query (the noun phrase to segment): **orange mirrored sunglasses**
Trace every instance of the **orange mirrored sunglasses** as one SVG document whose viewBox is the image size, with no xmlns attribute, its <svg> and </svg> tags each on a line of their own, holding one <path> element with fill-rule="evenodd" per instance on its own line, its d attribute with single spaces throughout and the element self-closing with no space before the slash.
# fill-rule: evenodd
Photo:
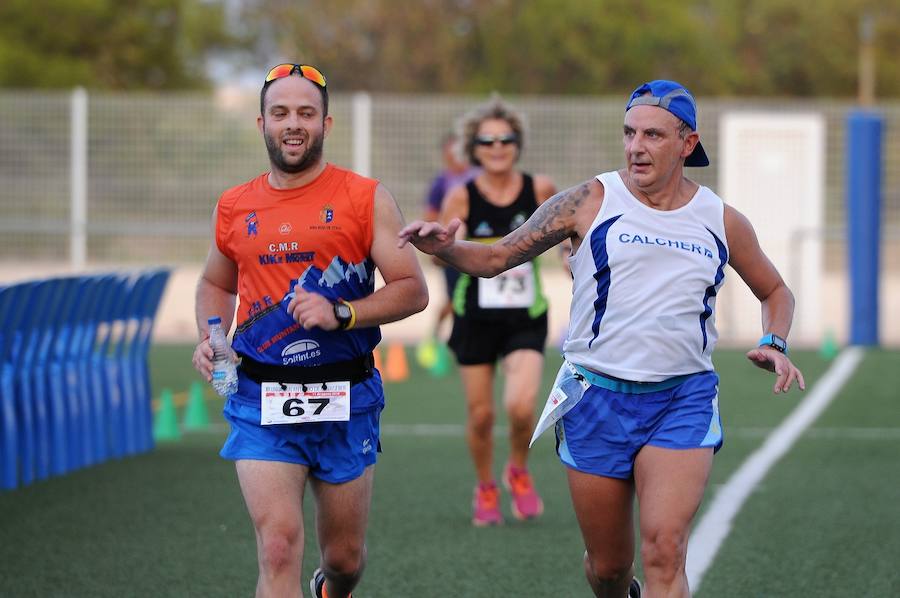
<svg viewBox="0 0 900 598">
<path fill-rule="evenodd" d="M 323 88 L 326 88 L 326 80 L 323 74 L 315 67 L 307 65 L 293 64 L 280 64 L 271 68 L 265 78 L 266 83 L 298 73 L 304 78 L 318 85 Z"/>
</svg>

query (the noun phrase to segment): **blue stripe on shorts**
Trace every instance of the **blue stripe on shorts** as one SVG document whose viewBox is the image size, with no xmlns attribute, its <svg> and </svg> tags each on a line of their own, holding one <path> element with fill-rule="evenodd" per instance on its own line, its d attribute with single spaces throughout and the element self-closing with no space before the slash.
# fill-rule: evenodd
<svg viewBox="0 0 900 598">
<path fill-rule="evenodd" d="M 579 368 L 591 384 L 580 401 L 556 424 L 557 452 L 562 462 L 576 470 L 603 476 L 627 479 L 632 476 L 634 460 L 641 448 L 647 445 L 676 449 L 711 447 L 717 452 L 723 444 L 723 433 L 718 407 L 718 375 L 712 371 L 681 376 L 656 383 L 639 383 L 607 378 Z"/>
</svg>

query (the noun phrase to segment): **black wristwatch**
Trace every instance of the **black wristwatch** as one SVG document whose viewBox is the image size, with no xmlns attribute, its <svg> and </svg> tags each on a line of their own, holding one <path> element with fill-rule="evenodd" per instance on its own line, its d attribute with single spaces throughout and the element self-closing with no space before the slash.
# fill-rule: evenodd
<svg viewBox="0 0 900 598">
<path fill-rule="evenodd" d="M 346 330 L 352 327 L 355 322 L 355 314 L 351 304 L 342 300 L 333 303 L 334 315 L 339 325 L 339 330 Z"/>
<path fill-rule="evenodd" d="M 761 338 L 758 344 L 760 346 L 765 346 L 773 348 L 784 354 L 788 352 L 786 340 L 776 334 L 769 333 Z"/>
</svg>

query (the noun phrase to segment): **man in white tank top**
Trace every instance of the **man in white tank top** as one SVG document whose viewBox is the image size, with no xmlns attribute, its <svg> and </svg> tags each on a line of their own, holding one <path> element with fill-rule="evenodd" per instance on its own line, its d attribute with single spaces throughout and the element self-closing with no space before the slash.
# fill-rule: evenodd
<svg viewBox="0 0 900 598">
<path fill-rule="evenodd" d="M 555 423 L 559 456 L 566 466 L 573 503 L 586 545 L 584 563 L 587 579 L 596 597 L 640 597 L 642 587 L 633 577 L 633 496 L 637 493 L 646 591 L 654 598 L 690 596 L 685 570 L 687 540 L 709 476 L 714 452 L 722 445 L 722 429 L 718 411 L 718 379 L 710 359 L 716 340 L 714 309 L 728 263 L 761 301 L 763 338 L 746 356 L 753 363 L 776 374 L 774 393 L 787 392 L 795 383 L 804 390 L 803 376 L 787 356 L 786 338 L 793 318 L 794 298 L 774 266 L 762 251 L 750 222 L 711 191 L 684 177 L 683 168 L 710 164 L 697 131 L 695 98 L 680 83 L 656 79 L 634 90 L 626 107 L 623 134 L 625 169 L 600 175 L 549 199 L 519 228 L 491 245 L 453 240 L 459 223 L 412 222 L 399 233 L 401 247 L 406 241 L 472 275 L 489 278 L 526 261 L 569 238 L 572 244 L 573 295 L 568 335 L 564 347 L 565 359 L 534 436 Z"/>
</svg>

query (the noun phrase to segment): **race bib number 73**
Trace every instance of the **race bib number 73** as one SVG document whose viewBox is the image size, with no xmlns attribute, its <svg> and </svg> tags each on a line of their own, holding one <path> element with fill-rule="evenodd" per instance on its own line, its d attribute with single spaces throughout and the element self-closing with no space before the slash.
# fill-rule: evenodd
<svg viewBox="0 0 900 598">
<path fill-rule="evenodd" d="M 281 384 L 277 382 L 263 382 L 261 386 L 261 425 L 284 424 L 295 424 L 330 421 L 348 421 L 350 414 L 350 381 L 339 381 L 322 384 Z"/>
<path fill-rule="evenodd" d="M 535 299 L 535 289 L 533 267 L 531 262 L 525 262 L 490 279 L 478 278 L 478 302 L 480 308 L 526 308 L 531 306 Z"/>
</svg>

